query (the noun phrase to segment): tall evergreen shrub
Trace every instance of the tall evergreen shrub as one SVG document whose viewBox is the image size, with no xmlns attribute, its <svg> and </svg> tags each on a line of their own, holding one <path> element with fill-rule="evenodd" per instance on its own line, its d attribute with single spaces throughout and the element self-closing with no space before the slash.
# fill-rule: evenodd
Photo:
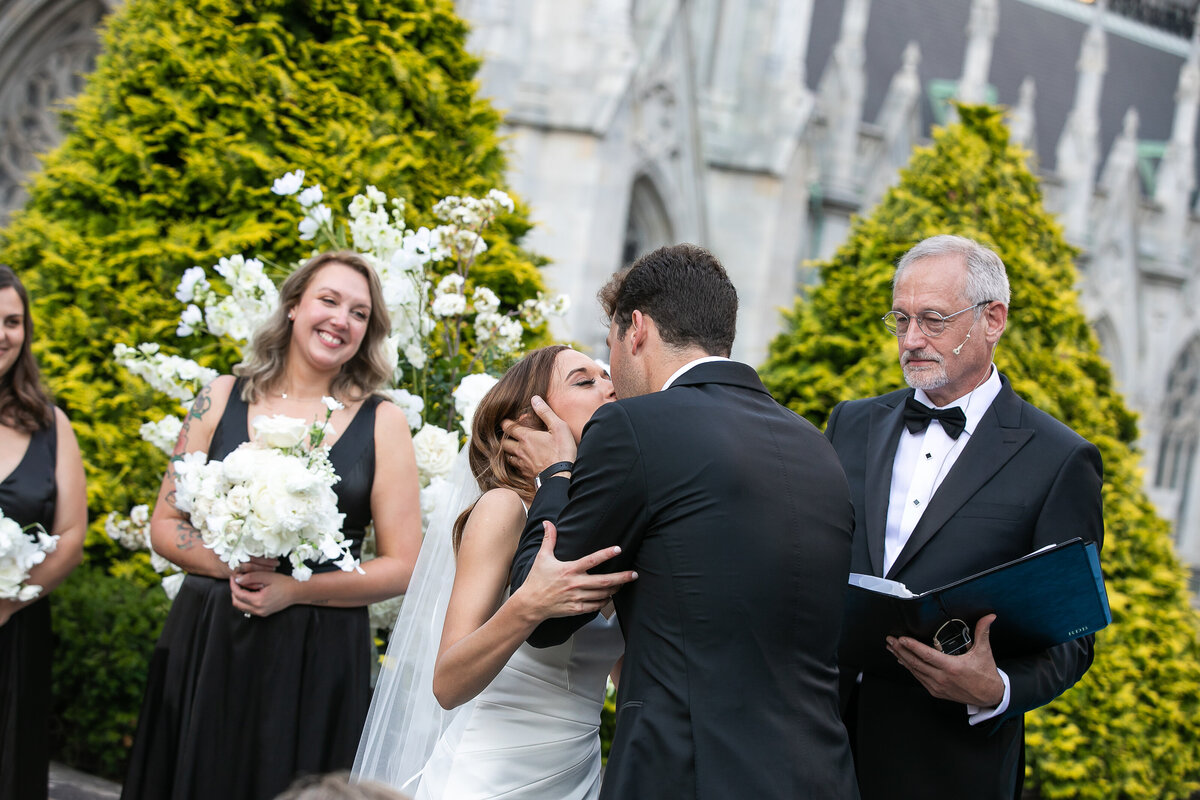
<svg viewBox="0 0 1200 800">
<path fill-rule="evenodd" d="M 1074 251 L 1064 240 L 1060 225 L 1045 211 L 1037 181 L 1026 166 L 1024 153 L 1011 145 L 998 109 L 964 106 L 959 123 L 935 132 L 933 147 L 918 149 L 897 184 L 869 216 L 856 220 L 849 239 L 820 269 L 821 281 L 787 313 L 787 329 L 774 340 L 760 373 L 777 398 L 821 426 L 837 401 L 880 394 L 903 386 L 895 339 L 878 320 L 891 304 L 890 281 L 898 258 L 921 238 L 943 233 L 957 233 L 991 245 L 1006 263 L 1013 290 L 1007 330 L 996 351 L 996 363 L 1022 397 L 1058 418 L 1100 448 L 1104 461 L 1105 540 L 1102 558 L 1114 623 L 1097 637 L 1095 662 L 1082 681 L 1053 703 L 1027 716 L 1027 784 L 1046 798 L 1185 798 L 1200 786 L 1200 664 L 1197 617 L 1189 605 L 1183 571 L 1171 548 L 1168 525 L 1156 514 L 1145 493 L 1135 443 L 1136 420 L 1114 388 L 1111 373 L 1076 301 Z"/>
<path fill-rule="evenodd" d="M 324 186 L 326 201 L 343 220 L 346 203 L 368 183 L 407 199 L 409 220 L 431 222 L 431 205 L 446 194 L 481 194 L 503 184 L 504 159 L 497 135 L 498 113 L 474 95 L 478 61 L 464 50 L 466 28 L 448 0 L 126 0 L 109 19 L 96 71 L 66 115 L 67 136 L 32 181 L 30 202 L 0 234 L 0 262 L 10 263 L 30 285 L 39 332 L 36 352 L 57 399 L 72 418 L 85 457 L 92 518 L 152 499 L 166 459 L 137 436 L 147 405 L 170 407 L 113 364 L 111 352 L 116 342 L 170 341 L 181 305 L 171 296 L 182 272 L 192 265 L 211 266 L 222 256 L 240 252 L 284 266 L 310 254 L 296 237 L 297 208 L 269 192 L 272 180 L 297 167 Z M 530 225 L 521 213 L 502 219 L 488 234 L 490 249 L 473 274 L 510 302 L 532 295 L 542 285 L 532 258 L 515 244 Z M 228 368 L 229 352 L 212 352 L 206 358 L 213 367 Z"/>
</svg>

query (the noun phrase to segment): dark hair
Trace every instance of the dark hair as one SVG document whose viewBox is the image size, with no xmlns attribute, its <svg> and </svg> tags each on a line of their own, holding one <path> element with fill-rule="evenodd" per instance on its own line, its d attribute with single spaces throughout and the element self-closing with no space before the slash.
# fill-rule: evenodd
<svg viewBox="0 0 1200 800">
<path fill-rule="evenodd" d="M 500 424 L 505 420 L 519 421 L 528 427 L 543 428 L 540 419 L 533 413 L 530 401 L 534 394 L 546 398 L 553 376 L 554 366 L 559 353 L 571 348 L 564 345 L 552 345 L 532 351 L 512 366 L 482 398 L 474 414 L 468 456 L 472 471 L 482 492 L 501 487 L 512 489 L 526 499 L 531 499 L 536 489 L 531 477 L 527 477 L 509 465 L 502 446 L 505 436 Z M 453 547 L 457 551 L 467 519 L 474 508 L 474 503 L 458 517 L 453 527 Z"/>
<path fill-rule="evenodd" d="M 664 343 L 675 348 L 698 347 L 710 355 L 730 356 L 735 335 L 738 300 L 736 291 L 720 261 L 707 250 L 696 245 L 684 243 L 660 248 L 638 258 L 629 268 L 615 274 L 599 292 L 598 297 L 610 321 L 617 322 L 618 337 L 623 339 L 632 319 L 632 312 L 637 309 L 653 320 Z"/>
<path fill-rule="evenodd" d="M 13 288 L 22 302 L 23 312 L 24 341 L 13 365 L 0 379 L 0 423 L 28 433 L 47 428 L 53 424 L 54 417 L 49 396 L 42 384 L 38 367 L 31 350 L 33 335 L 33 324 L 28 293 L 10 266 L 0 264 L 0 289 Z"/>
<path fill-rule="evenodd" d="M 275 388 L 275 383 L 282 377 L 292 333 L 292 324 L 288 317 L 289 312 L 296 306 L 315 275 L 323 268 L 331 264 L 342 264 L 361 274 L 367 281 L 371 303 L 371 308 L 364 337 L 356 353 L 341 369 L 330 387 L 335 397 L 342 400 L 356 401 L 372 394 L 382 386 L 391 374 L 391 369 L 382 349 L 391 327 L 379 277 L 371 266 L 361 255 L 348 251 L 322 253 L 313 257 L 289 276 L 281 286 L 277 308 L 267 320 L 255 331 L 248 357 L 233 369 L 234 374 L 244 378 L 242 399 L 252 403 L 262 393 Z"/>
</svg>

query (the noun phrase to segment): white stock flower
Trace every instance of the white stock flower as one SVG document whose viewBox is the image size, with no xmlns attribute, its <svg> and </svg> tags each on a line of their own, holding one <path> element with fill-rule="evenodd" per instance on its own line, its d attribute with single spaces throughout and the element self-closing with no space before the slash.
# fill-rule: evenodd
<svg viewBox="0 0 1200 800">
<path fill-rule="evenodd" d="M 182 428 L 182 420 L 176 416 L 169 415 L 156 422 L 149 422 L 143 423 L 139 430 L 140 437 L 161 451 L 168 455 L 172 453 Z"/>
<path fill-rule="evenodd" d="M 302 208 L 308 208 L 321 202 L 323 198 L 323 192 L 319 186 L 311 186 L 301 191 L 297 199 Z"/>
<path fill-rule="evenodd" d="M 185 337 L 190 336 L 203 321 L 203 314 L 200 308 L 194 304 L 189 303 L 181 314 L 180 318 L 180 322 L 176 330 L 176 335 L 180 337 Z"/>
<path fill-rule="evenodd" d="M 491 189 L 485 197 L 495 206 L 499 206 L 509 212 L 514 211 L 514 203 L 508 194 L 498 189 Z"/>
<path fill-rule="evenodd" d="M 464 278 L 457 273 L 450 273 L 441 278 L 437 286 L 436 295 L 443 295 L 460 293 L 465 283 Z"/>
<path fill-rule="evenodd" d="M 188 303 L 196 299 L 198 293 L 202 293 L 208 290 L 209 286 L 204 269 L 199 266 L 193 266 L 185 271 L 176 290 L 175 296 L 180 302 Z"/>
<path fill-rule="evenodd" d="M 322 396 L 321 401 L 328 411 L 332 412 L 344 409 L 345 407 L 343 404 L 334 398 L 329 396 Z"/>
<path fill-rule="evenodd" d="M 496 339 L 496 346 L 502 353 L 512 353 L 519 350 L 524 329 L 520 321 L 513 319 L 505 318 L 499 323 Z"/>
<path fill-rule="evenodd" d="M 284 196 L 289 196 L 294 194 L 302 188 L 305 173 L 302 169 L 287 173 L 273 182 L 271 191 L 277 195 Z"/>
<path fill-rule="evenodd" d="M 40 594 L 42 587 L 34 584 L 28 584 L 29 573 L 32 568 L 43 562 L 47 553 L 55 551 L 59 537 L 49 535 L 39 528 L 35 534 L 25 531 L 17 522 L 0 514 L 0 598 L 24 602 L 34 599 Z"/>
<path fill-rule="evenodd" d="M 169 599 L 173 601 L 177 595 L 183 582 L 186 577 L 186 573 L 180 572 L 163 577 L 161 584 L 163 589 Z"/>
<path fill-rule="evenodd" d="M 498 381 L 494 376 L 484 373 L 466 375 L 452 393 L 455 403 L 455 408 L 461 417 L 460 426 L 467 435 L 471 434 L 473 417 L 479 403 L 487 393 Z"/>
<path fill-rule="evenodd" d="M 251 423 L 257 436 L 257 440 L 268 447 L 277 448 L 287 448 L 294 447 L 307 440 L 310 429 L 310 424 L 304 420 L 280 415 L 270 416 L 261 415 L 254 418 Z"/>
<path fill-rule="evenodd" d="M 322 203 L 310 209 L 305 218 L 299 223 L 298 228 L 300 232 L 299 238 L 306 241 L 314 238 L 317 232 L 321 227 L 330 223 L 332 219 L 331 209 Z"/>
<path fill-rule="evenodd" d="M 413 444 L 419 472 L 427 481 L 438 476 L 443 476 L 449 472 L 458 451 L 458 434 L 426 423 L 413 437 Z"/>
</svg>

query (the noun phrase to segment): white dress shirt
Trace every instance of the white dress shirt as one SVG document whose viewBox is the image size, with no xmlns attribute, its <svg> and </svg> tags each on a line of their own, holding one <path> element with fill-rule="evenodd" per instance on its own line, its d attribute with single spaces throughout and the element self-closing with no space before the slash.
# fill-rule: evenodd
<svg viewBox="0 0 1200 800">
<path fill-rule="evenodd" d="M 943 407 L 937 407 L 922 389 L 915 390 L 915 400 L 933 408 L 961 408 L 966 418 L 964 430 L 957 439 L 950 438 L 937 419 L 932 420 L 925 430 L 914 433 L 903 427 L 894 459 L 885 534 L 884 575 L 891 569 L 937 490 L 954 465 L 984 415 L 1002 388 L 999 374 L 993 365 L 988 378 L 971 392 Z M 969 722 L 974 725 L 1001 714 L 1007 709 L 1010 699 L 1010 681 L 1004 671 L 997 669 L 1006 689 L 1000 704 L 993 708 L 982 708 L 968 704 Z"/>
<path fill-rule="evenodd" d="M 706 356 L 691 361 L 681 367 L 668 378 L 660 390 L 665 390 L 671 386 L 678 378 L 691 369 L 699 364 L 720 361 L 730 361 L 731 359 L 725 357 L 715 356 Z"/>
</svg>

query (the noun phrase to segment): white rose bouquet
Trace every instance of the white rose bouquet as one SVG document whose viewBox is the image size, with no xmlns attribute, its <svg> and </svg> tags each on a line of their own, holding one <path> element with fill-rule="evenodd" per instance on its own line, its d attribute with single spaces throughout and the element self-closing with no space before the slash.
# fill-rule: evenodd
<svg viewBox="0 0 1200 800">
<path fill-rule="evenodd" d="M 340 480 L 328 458 L 329 448 L 323 444 L 332 410 L 342 407 L 333 398 L 324 398 L 328 410 L 324 422 L 312 423 L 284 416 L 258 417 L 252 421 L 257 440 L 243 444 L 220 461 L 206 461 L 206 453 L 187 453 L 176 464 L 176 506 L 190 517 L 206 546 L 233 568 L 253 557 L 289 557 L 295 579 L 305 581 L 313 573 L 304 561 L 334 561 L 343 571 L 362 571 L 341 531 L 344 515 L 337 510 L 337 499 L 332 487 Z"/>
<path fill-rule="evenodd" d="M 48 535 L 40 525 L 36 526 L 36 532 L 32 536 L 15 521 L 0 513 L 0 598 L 24 602 L 35 598 L 43 591 L 41 586 L 26 583 L 31 569 L 43 561 L 46 554 L 56 550 L 58 535 Z"/>
</svg>

